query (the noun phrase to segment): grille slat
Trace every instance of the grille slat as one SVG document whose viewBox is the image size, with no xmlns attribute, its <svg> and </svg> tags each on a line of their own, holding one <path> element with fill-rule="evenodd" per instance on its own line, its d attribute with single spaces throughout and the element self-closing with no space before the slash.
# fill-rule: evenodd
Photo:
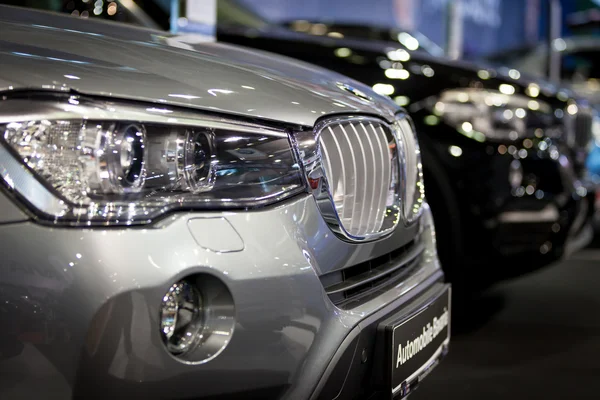
<svg viewBox="0 0 600 400">
<path fill-rule="evenodd" d="M 336 152 L 331 153 L 332 158 L 331 159 L 326 155 L 328 146 L 325 139 L 329 139 L 328 136 L 324 136 L 320 139 L 324 142 L 322 147 L 325 151 L 324 158 L 326 158 L 328 171 L 334 171 L 333 166 L 335 165 L 337 170 L 341 171 L 341 177 L 339 176 L 330 182 L 334 190 L 341 185 L 346 185 L 346 169 L 342 157 L 342 151 L 334 130 L 333 130 L 331 126 L 327 128 L 331 134 L 331 138 L 335 146 Z M 347 195 L 337 199 L 334 195 L 334 201 L 338 210 L 339 216 L 342 222 L 342 223 L 348 219 L 346 215 L 348 208 L 346 207 L 347 199 Z M 335 175 L 327 173 L 329 177 L 333 177 Z M 341 207 L 338 206 L 341 199 Z"/>
<path fill-rule="evenodd" d="M 349 222 L 350 232 L 354 231 L 354 226 L 356 219 L 355 217 L 357 196 L 357 189 L 359 185 L 357 183 L 357 176 L 359 171 L 357 170 L 356 159 L 354 152 L 354 146 L 351 141 L 349 136 L 343 124 L 340 124 L 339 127 L 343 133 L 347 145 L 350 151 L 352 162 L 352 170 L 355 174 L 345 176 L 349 179 L 345 183 L 347 187 L 352 187 L 352 194 L 351 199 L 353 206 L 351 209 L 350 221 Z"/>
<path fill-rule="evenodd" d="M 382 174 L 382 183 L 380 186 L 380 191 L 377 204 L 376 225 L 378 228 L 382 225 L 385 214 L 384 211 L 386 207 L 387 193 L 389 189 L 390 173 L 391 175 L 390 166 L 389 153 L 388 153 L 386 136 L 383 131 L 377 132 L 371 123 L 371 127 L 376 136 L 379 145 L 378 147 L 382 164 L 380 173 Z"/>
<path fill-rule="evenodd" d="M 367 226 L 364 226 L 364 218 L 368 211 L 371 206 L 366 200 L 367 193 L 366 188 L 368 180 L 359 183 L 354 187 L 361 187 L 362 195 L 359 204 L 360 214 L 358 218 L 359 229 L 362 230 L 364 229 L 368 231 L 368 222 L 369 224 L 368 216 L 366 222 Z M 358 169 L 365 171 L 364 176 L 369 177 L 366 157 L 364 144 L 364 140 L 365 135 L 359 135 L 354 123 L 350 123 L 350 127 L 351 127 L 354 134 L 354 137 L 360 149 L 361 158 L 361 162 Z"/>
<path fill-rule="evenodd" d="M 362 122 L 360 124 L 362 131 L 365 135 L 367 139 L 369 145 L 371 158 L 371 172 L 367 171 L 368 176 L 374 177 L 369 182 L 371 183 L 368 189 L 368 193 L 370 193 L 370 198 L 368 216 L 367 221 L 367 231 L 373 231 L 375 227 L 375 223 L 372 218 L 374 208 L 375 200 L 375 193 L 378 183 L 378 177 L 376 173 L 377 168 L 376 165 L 375 149 L 372 142 L 371 135 L 369 135 L 367 130 Z"/>
</svg>

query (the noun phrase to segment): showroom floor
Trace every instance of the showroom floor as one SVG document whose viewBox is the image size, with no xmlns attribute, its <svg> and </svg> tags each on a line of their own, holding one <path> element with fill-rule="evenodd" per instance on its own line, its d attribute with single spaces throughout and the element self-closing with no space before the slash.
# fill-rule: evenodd
<svg viewBox="0 0 600 400">
<path fill-rule="evenodd" d="M 573 255 L 569 261 L 564 261 L 532 274 L 495 287 L 474 304 L 470 321 L 453 327 L 453 339 L 449 355 L 412 396 L 410 400 L 449 399 L 547 399 L 599 399 L 598 380 L 600 376 L 600 247 L 596 246 Z"/>
</svg>

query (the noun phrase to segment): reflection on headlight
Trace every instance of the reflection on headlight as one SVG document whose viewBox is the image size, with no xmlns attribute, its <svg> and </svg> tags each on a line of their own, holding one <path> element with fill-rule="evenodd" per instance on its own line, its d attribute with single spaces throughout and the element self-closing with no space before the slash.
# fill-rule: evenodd
<svg viewBox="0 0 600 400">
<path fill-rule="evenodd" d="M 12 160 L 0 159 L 0 171 L 4 180 L 12 179 L 5 171 L 9 161 L 18 161 L 29 168 L 15 189 L 28 204 L 44 218 L 69 224 L 145 224 L 173 209 L 244 208 L 268 204 L 305 190 L 286 132 L 266 127 L 169 108 L 148 108 L 128 103 L 110 103 L 80 98 L 51 96 L 39 99 L 15 98 L 4 100 L 0 113 L 0 130 L 3 134 L 4 145 L 13 151 Z M 65 207 L 48 207 L 38 201 L 42 190 L 26 184 L 26 180 L 43 182 L 45 186 Z"/>
</svg>

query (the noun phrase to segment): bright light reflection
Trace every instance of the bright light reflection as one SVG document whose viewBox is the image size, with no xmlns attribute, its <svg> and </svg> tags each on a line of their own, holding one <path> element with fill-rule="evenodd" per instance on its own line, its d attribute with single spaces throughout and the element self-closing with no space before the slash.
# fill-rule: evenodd
<svg viewBox="0 0 600 400">
<path fill-rule="evenodd" d="M 391 79 L 401 79 L 403 80 L 407 79 L 410 75 L 409 71 L 404 69 L 387 69 L 385 72 L 386 77 L 390 78 Z"/>
<path fill-rule="evenodd" d="M 64 77 L 69 79 L 76 80 L 80 80 L 81 78 L 77 76 L 73 75 L 64 75 Z"/>
<path fill-rule="evenodd" d="M 390 60 L 395 61 L 407 61 L 410 59 L 410 55 L 406 50 L 400 49 L 399 49 L 387 52 L 387 55 Z"/>
<path fill-rule="evenodd" d="M 210 89 L 206 91 L 213 96 L 217 96 L 217 93 L 225 94 L 229 94 L 234 93 L 233 91 L 224 89 Z"/>
<path fill-rule="evenodd" d="M 479 70 L 477 73 L 478 77 L 483 80 L 486 80 L 490 78 L 490 73 L 486 70 Z"/>
<path fill-rule="evenodd" d="M 403 32 L 398 35 L 398 41 L 404 45 L 407 49 L 412 50 L 417 50 L 419 46 L 419 44 L 418 40 L 408 33 L 407 32 Z"/>
<path fill-rule="evenodd" d="M 515 87 L 511 85 L 507 84 L 501 84 L 499 87 L 500 92 L 507 95 L 511 95 L 515 93 Z"/>
<path fill-rule="evenodd" d="M 538 102 L 534 100 L 530 100 L 528 103 L 528 108 L 535 111 L 535 110 L 539 110 L 539 106 L 540 107 Z"/>
<path fill-rule="evenodd" d="M 509 77 L 516 80 L 520 78 L 521 75 L 519 71 L 515 69 L 510 69 L 508 73 Z"/>
<path fill-rule="evenodd" d="M 536 84 L 531 84 L 527 87 L 526 92 L 530 97 L 536 97 L 539 95 L 540 91 L 540 89 L 538 85 Z"/>
<path fill-rule="evenodd" d="M 348 48 L 339 48 L 335 50 L 334 49 L 334 54 L 338 57 L 343 58 L 348 57 L 352 54 L 352 50 L 351 50 Z"/>
<path fill-rule="evenodd" d="M 382 95 L 389 95 L 393 94 L 395 90 L 393 86 L 389 84 L 377 83 L 372 87 L 375 92 Z"/>
<path fill-rule="evenodd" d="M 395 102 L 400 106 L 404 106 L 408 105 L 410 101 L 409 97 L 405 96 L 396 96 L 394 99 Z"/>
<path fill-rule="evenodd" d="M 152 108 L 147 108 L 146 111 L 151 112 L 153 112 L 165 114 L 173 113 L 173 111 L 168 109 Z"/>
<path fill-rule="evenodd" d="M 180 98 L 188 99 L 188 100 L 201 98 L 202 97 L 192 95 L 180 94 L 168 94 L 169 97 Z"/>
<path fill-rule="evenodd" d="M 455 157 L 460 157 L 462 154 L 462 150 L 460 147 L 456 146 L 450 146 L 449 149 L 450 154 Z"/>
</svg>

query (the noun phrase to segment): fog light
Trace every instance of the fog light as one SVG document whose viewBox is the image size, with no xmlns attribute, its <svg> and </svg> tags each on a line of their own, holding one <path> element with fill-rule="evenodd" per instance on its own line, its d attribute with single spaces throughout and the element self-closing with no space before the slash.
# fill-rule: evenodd
<svg viewBox="0 0 600 400">
<path fill-rule="evenodd" d="M 163 298 L 161 312 L 161 334 L 167 348 L 173 355 L 180 355 L 192 351 L 202 339 L 203 317 L 204 312 L 202 298 L 201 294 L 195 286 L 185 281 L 181 281 L 173 284 Z"/>
</svg>

